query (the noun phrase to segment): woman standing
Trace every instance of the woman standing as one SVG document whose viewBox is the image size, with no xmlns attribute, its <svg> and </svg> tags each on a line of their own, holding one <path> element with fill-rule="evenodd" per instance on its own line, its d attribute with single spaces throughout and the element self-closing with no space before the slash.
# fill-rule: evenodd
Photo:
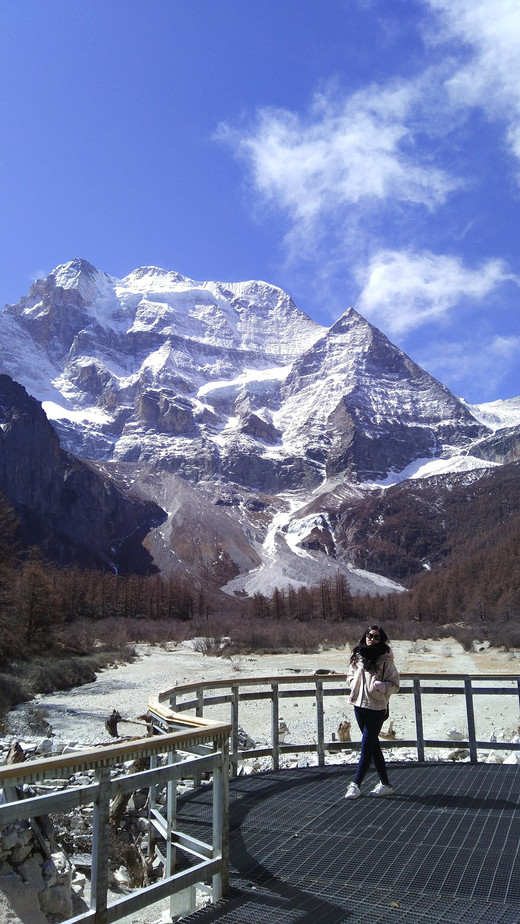
<svg viewBox="0 0 520 924">
<path fill-rule="evenodd" d="M 386 644 L 388 637 L 380 626 L 371 626 L 363 636 L 358 644 L 352 651 L 348 673 L 348 681 L 350 688 L 349 700 L 354 706 L 356 720 L 362 734 L 360 757 L 354 779 L 349 785 L 344 798 L 355 799 L 361 795 L 360 786 L 369 769 L 372 759 L 379 776 L 379 784 L 368 794 L 372 796 L 388 796 L 394 792 L 388 777 L 385 761 L 378 737 L 382 726 L 387 716 L 388 702 L 391 694 L 399 690 L 399 677 L 390 647 Z"/>
</svg>

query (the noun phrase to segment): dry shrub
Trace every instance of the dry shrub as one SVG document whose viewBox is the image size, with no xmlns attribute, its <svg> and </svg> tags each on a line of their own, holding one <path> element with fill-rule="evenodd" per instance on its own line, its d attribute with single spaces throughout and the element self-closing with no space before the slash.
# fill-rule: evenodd
<svg viewBox="0 0 520 924">
<path fill-rule="evenodd" d="M 95 623 L 85 620 L 80 621 L 60 627 L 58 631 L 55 632 L 54 637 L 57 651 L 61 649 L 75 654 L 82 655 L 90 654 L 94 650 L 97 636 L 97 627 Z"/>
<path fill-rule="evenodd" d="M 464 625 L 460 625 L 452 628 L 451 634 L 454 639 L 459 642 L 459 643 L 465 651 L 470 651 L 473 649 L 473 645 L 476 635 L 475 627 Z"/>
<path fill-rule="evenodd" d="M 23 702 L 26 696 L 23 684 L 19 677 L 19 671 L 17 667 L 15 673 L 12 668 L 9 666 L 3 668 L 0 674 L 0 715 L 7 713 L 12 708 L 19 703 Z"/>
<path fill-rule="evenodd" d="M 156 620 L 140 619 L 125 619 L 121 621 L 126 624 L 131 641 L 165 646 L 172 644 L 178 644 L 190 637 L 192 633 L 190 624 L 184 621 L 160 619 Z"/>
<path fill-rule="evenodd" d="M 23 685 L 29 697 L 38 693 L 50 693 L 56 690 L 64 690 L 92 682 L 96 679 L 94 666 L 89 658 L 45 658 L 41 657 L 33 660 L 23 673 Z"/>
<path fill-rule="evenodd" d="M 352 630 L 346 624 L 317 620 L 306 622 L 297 622 L 293 620 L 262 620 L 240 619 L 229 631 L 229 642 L 222 652 L 228 657 L 233 654 L 276 653 L 292 652 L 309 653 L 318 652 L 324 648 L 339 647 L 352 644 Z"/>
<path fill-rule="evenodd" d="M 110 618 L 103 620 L 99 620 L 95 622 L 97 643 L 115 650 L 124 650 L 128 645 L 136 640 L 133 624 L 134 620 L 118 618 Z"/>
<path fill-rule="evenodd" d="M 507 650 L 520 649 L 520 627 L 507 624 L 502 628 L 501 637 L 501 643 Z"/>
<path fill-rule="evenodd" d="M 0 672 L 0 715 L 4 715 L 17 704 L 30 701 L 36 694 L 42 693 L 46 694 L 59 690 L 65 690 L 95 681 L 97 673 L 118 661 L 131 661 L 136 653 L 131 647 L 118 652 L 98 650 L 94 653 L 87 656 L 69 657 L 36 657 L 29 661 L 18 662 Z"/>
<path fill-rule="evenodd" d="M 227 647 L 227 638 L 219 637 L 201 637 L 193 639 L 192 644 L 193 650 L 204 655 L 211 656 L 220 656 Z"/>
</svg>

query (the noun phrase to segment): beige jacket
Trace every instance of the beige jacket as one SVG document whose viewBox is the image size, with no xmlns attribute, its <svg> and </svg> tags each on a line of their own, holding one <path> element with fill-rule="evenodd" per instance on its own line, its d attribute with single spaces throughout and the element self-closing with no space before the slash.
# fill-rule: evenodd
<svg viewBox="0 0 520 924">
<path fill-rule="evenodd" d="M 382 655 L 376 662 L 376 669 L 374 673 L 364 669 L 362 658 L 358 655 L 354 665 L 349 665 L 347 679 L 350 689 L 349 700 L 353 705 L 374 710 L 386 710 L 391 694 L 399 690 L 399 676 L 391 650 Z"/>
</svg>

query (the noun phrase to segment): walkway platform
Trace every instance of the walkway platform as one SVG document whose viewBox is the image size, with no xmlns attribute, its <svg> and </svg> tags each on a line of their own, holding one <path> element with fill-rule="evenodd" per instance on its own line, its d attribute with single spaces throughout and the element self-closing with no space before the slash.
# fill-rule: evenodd
<svg viewBox="0 0 520 924">
<path fill-rule="evenodd" d="M 230 785 L 230 892 L 227 898 L 184 919 L 189 924 L 407 924 L 520 924 L 520 766 L 490 764 L 410 764 L 388 765 L 396 794 L 388 799 L 362 797 L 356 800 L 344 800 L 344 792 L 353 775 L 353 767 L 306 768 L 234 778 Z M 181 801 L 180 816 L 182 829 L 205 840 L 211 825 L 211 792 L 201 787 Z M 367 793 L 378 780 L 370 773 L 362 789 Z"/>
</svg>

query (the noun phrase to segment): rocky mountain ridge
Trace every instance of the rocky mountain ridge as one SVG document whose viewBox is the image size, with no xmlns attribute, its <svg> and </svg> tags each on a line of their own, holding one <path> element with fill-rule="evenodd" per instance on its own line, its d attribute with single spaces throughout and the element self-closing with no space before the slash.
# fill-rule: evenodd
<svg viewBox="0 0 520 924">
<path fill-rule="evenodd" d="M 26 297 L 0 313 L 0 367 L 42 403 L 59 436 L 63 449 L 89 462 L 101 476 L 160 506 L 169 516 L 147 534 L 146 547 L 161 571 L 188 570 L 196 581 L 208 578 L 231 593 L 306 583 L 341 569 L 355 589 L 391 589 L 387 574 L 363 574 L 337 525 L 344 513 L 374 489 L 433 468 L 482 470 L 520 459 L 520 406 L 503 428 L 499 408 L 493 416 L 470 407 L 424 371 L 351 307 L 328 330 L 308 318 L 281 289 L 258 281 L 238 283 L 199 282 L 153 267 L 142 267 L 119 281 L 79 259 L 56 268 L 45 280 L 37 280 Z"/>
<path fill-rule="evenodd" d="M 38 546 L 47 557 L 64 565 L 78 561 L 85 565 L 123 571 L 131 560 L 134 571 L 145 573 L 155 569 L 150 555 L 142 545 L 142 540 L 151 528 L 165 519 L 165 513 L 158 505 L 121 491 L 115 483 L 101 477 L 88 463 L 80 461 L 60 447 L 56 433 L 43 412 L 41 405 L 7 375 L 0 373 L 0 489 L 13 505 L 20 523 L 20 540 L 27 546 Z"/>
</svg>

